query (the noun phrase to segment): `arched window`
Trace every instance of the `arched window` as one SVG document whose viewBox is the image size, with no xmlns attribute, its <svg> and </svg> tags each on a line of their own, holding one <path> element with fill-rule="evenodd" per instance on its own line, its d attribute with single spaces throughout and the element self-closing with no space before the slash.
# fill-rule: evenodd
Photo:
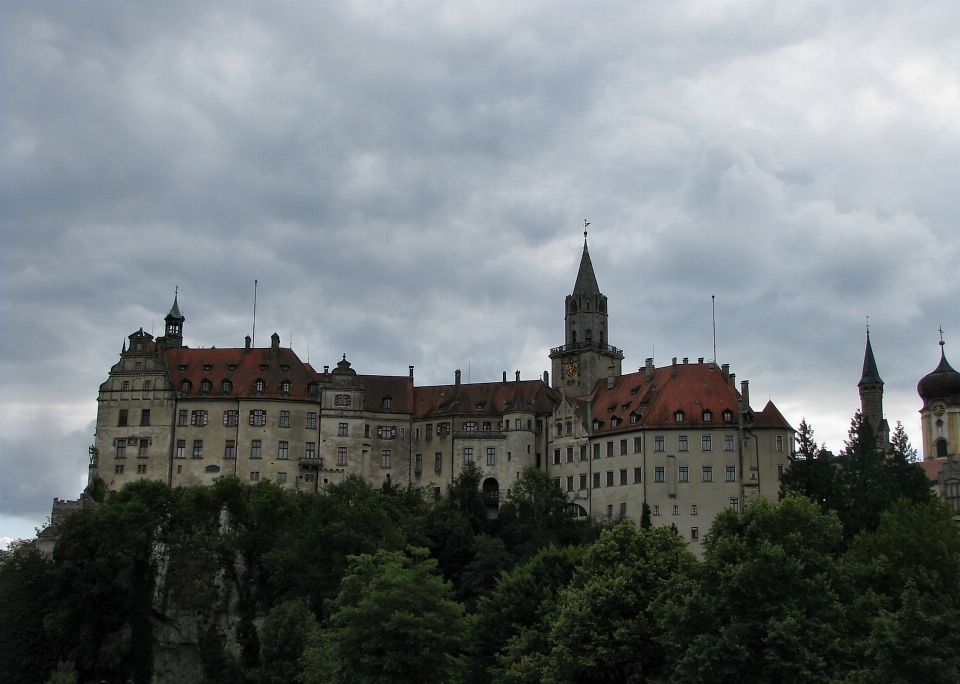
<svg viewBox="0 0 960 684">
<path fill-rule="evenodd" d="M 588 328 L 585 332 L 584 340 L 588 343 L 592 341 L 592 330 Z"/>
<path fill-rule="evenodd" d="M 572 333 L 572 337 L 571 341 L 575 344 L 577 341 L 577 334 L 576 330 L 573 330 Z"/>
<path fill-rule="evenodd" d="M 947 446 L 947 441 L 944 439 L 939 439 L 936 443 L 936 454 L 938 458 L 946 458 L 948 454 Z"/>
<path fill-rule="evenodd" d="M 254 389 L 256 394 L 262 395 L 265 391 L 266 384 L 264 380 L 260 379 L 255 380 L 255 385 Z"/>
<path fill-rule="evenodd" d="M 601 312 L 605 312 L 605 302 L 601 299 L 598 306 L 598 310 Z"/>
<path fill-rule="evenodd" d="M 232 389 L 232 382 L 227 379 L 223 379 L 221 385 L 221 394 L 226 395 L 231 393 Z"/>
<path fill-rule="evenodd" d="M 575 300 L 572 300 L 570 304 L 570 312 L 574 314 L 577 310 L 577 305 Z"/>
<path fill-rule="evenodd" d="M 566 425 L 566 434 L 568 435 L 572 435 L 573 433 L 572 422 L 567 420 Z"/>
<path fill-rule="evenodd" d="M 212 389 L 212 383 L 209 379 L 205 379 L 201 381 L 200 392 L 201 395 L 206 395 L 210 393 Z"/>
<path fill-rule="evenodd" d="M 288 379 L 281 382 L 281 394 L 285 396 L 289 396 L 291 392 L 291 383 Z"/>
<path fill-rule="evenodd" d="M 556 435 L 560 438 L 563 434 L 563 426 L 561 423 L 557 423 L 556 426 Z"/>
</svg>

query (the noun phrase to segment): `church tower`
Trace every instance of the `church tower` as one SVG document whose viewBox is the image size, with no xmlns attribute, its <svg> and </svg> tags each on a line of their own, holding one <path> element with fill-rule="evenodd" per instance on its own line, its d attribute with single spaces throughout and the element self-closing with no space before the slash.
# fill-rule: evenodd
<svg viewBox="0 0 960 684">
<path fill-rule="evenodd" d="M 861 403 L 861 414 L 869 421 L 871 426 L 876 433 L 881 444 L 885 445 L 889 443 L 889 425 L 883 417 L 883 382 L 879 375 L 870 340 L 869 331 L 867 331 L 867 336 L 862 376 L 858 384 Z"/>
<path fill-rule="evenodd" d="M 622 351 L 608 344 L 608 325 L 607 298 L 600 292 L 588 249 L 585 231 L 583 252 L 577 277 L 572 294 L 565 298 L 565 345 L 551 350 L 553 385 L 555 389 L 566 388 L 570 396 L 577 397 L 589 394 L 599 379 L 621 375 Z"/>
<path fill-rule="evenodd" d="M 182 341 L 183 325 L 185 318 L 181 312 L 178 305 L 178 295 L 175 293 L 175 299 L 171 309 L 165 318 L 165 334 L 163 339 L 166 347 L 172 349 L 178 348 L 182 347 Z"/>
</svg>

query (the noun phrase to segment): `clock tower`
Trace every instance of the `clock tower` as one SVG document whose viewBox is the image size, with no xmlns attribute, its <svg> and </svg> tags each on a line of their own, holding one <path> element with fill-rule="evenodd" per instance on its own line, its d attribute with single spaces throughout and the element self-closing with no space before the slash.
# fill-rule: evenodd
<svg viewBox="0 0 960 684">
<path fill-rule="evenodd" d="M 588 250 L 585 231 L 583 252 L 573 293 L 567 296 L 565 302 L 565 345 L 551 349 L 553 385 L 555 389 L 566 389 L 569 396 L 576 397 L 588 395 L 601 378 L 621 375 L 622 351 L 608 344 L 608 325 L 607 298 L 600 292 Z"/>
</svg>

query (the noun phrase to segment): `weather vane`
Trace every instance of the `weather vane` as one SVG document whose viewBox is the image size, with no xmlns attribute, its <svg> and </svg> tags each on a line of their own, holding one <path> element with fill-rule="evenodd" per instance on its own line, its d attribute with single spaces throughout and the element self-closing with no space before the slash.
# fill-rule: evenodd
<svg viewBox="0 0 960 684">
<path fill-rule="evenodd" d="M 869 316 L 866 316 L 866 331 L 868 337 L 870 332 L 869 327 Z"/>
<path fill-rule="evenodd" d="M 942 325 L 939 327 L 940 341 L 939 343 L 942 348 L 945 344 L 945 343 L 943 339 L 943 332 Z"/>
<path fill-rule="evenodd" d="M 587 236 L 587 232 L 586 228 L 591 224 L 585 219 L 584 220 L 584 235 L 585 239 Z"/>
</svg>

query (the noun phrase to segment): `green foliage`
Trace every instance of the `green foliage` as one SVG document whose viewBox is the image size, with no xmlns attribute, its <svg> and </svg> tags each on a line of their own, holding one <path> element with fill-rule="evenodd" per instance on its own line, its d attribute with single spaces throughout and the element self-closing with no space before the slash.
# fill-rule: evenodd
<svg viewBox="0 0 960 684">
<path fill-rule="evenodd" d="M 71 662 L 61 661 L 55 670 L 47 681 L 47 684 L 77 684 L 77 676 L 75 668 Z"/>
<path fill-rule="evenodd" d="M 103 503 L 106 498 L 106 482 L 97 474 L 89 483 L 87 490 L 88 494 L 93 501 L 97 503 Z"/>
<path fill-rule="evenodd" d="M 781 498 L 790 495 L 803 496 L 815 502 L 825 511 L 836 507 L 838 494 L 837 471 L 833 457 L 822 445 L 818 446 L 815 439 L 813 428 L 802 418 L 796 435 L 797 448 L 796 453 L 790 455 L 790 464 L 781 478 Z"/>
<path fill-rule="evenodd" d="M 502 535 L 508 546 L 518 558 L 525 560 L 549 544 L 566 544 L 574 541 L 581 530 L 573 516 L 565 494 L 556 482 L 548 473 L 529 465 L 521 473 L 519 478 L 513 482 L 508 495 L 500 510 L 499 517 L 502 527 Z"/>
<path fill-rule="evenodd" d="M 261 630 L 261 645 L 259 679 L 259 684 L 288 684 L 300 677 L 302 665 L 301 660 L 307 647 L 316 640 L 319 630 L 317 622 L 313 614 L 300 601 L 288 601 L 273 608 L 264 619 Z"/>
<path fill-rule="evenodd" d="M 52 563 L 46 560 L 34 549 L 21 542 L 6 551 L 0 551 L 0 664 L 0 684 L 42 684 L 56 665 L 56 646 L 49 638 L 44 629 L 45 618 L 56 606 L 52 590 L 55 577 Z"/>
<path fill-rule="evenodd" d="M 435 573 L 437 565 L 426 549 L 408 547 L 408 554 L 380 550 L 375 554 L 356 557 L 350 572 L 344 579 L 331 616 L 328 635 L 336 664 L 336 681 L 344 683 L 388 683 L 442 681 L 447 677 L 449 666 L 448 654 L 455 653 L 459 646 L 462 629 L 462 606 L 454 601 L 452 586 Z"/>
</svg>

